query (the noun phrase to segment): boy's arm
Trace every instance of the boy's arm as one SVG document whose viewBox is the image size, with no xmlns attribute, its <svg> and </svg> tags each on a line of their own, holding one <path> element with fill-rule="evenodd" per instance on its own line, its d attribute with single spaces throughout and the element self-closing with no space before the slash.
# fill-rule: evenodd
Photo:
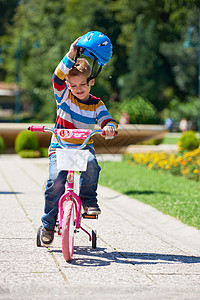
<svg viewBox="0 0 200 300">
<path fill-rule="evenodd" d="M 97 121 L 99 126 L 105 131 L 106 137 L 109 137 L 114 135 L 116 130 L 117 130 L 118 125 L 116 121 L 112 118 L 103 102 L 101 101 L 99 101 L 98 106 L 96 111 L 97 115 Z"/>
<path fill-rule="evenodd" d="M 80 37 L 76 39 L 71 45 L 68 53 L 67 54 L 68 58 L 72 60 L 73 60 L 77 53 L 77 46 L 76 45 L 78 41 L 81 37 Z"/>
<path fill-rule="evenodd" d="M 76 44 L 77 42 L 80 38 L 78 38 L 75 42 L 71 44 L 69 51 L 62 60 L 57 67 L 53 75 L 52 79 L 55 95 L 57 101 L 59 102 L 62 100 L 62 96 L 63 94 L 67 89 L 66 80 L 66 76 L 69 70 L 71 69 L 75 62 L 73 59 L 76 56 L 77 50 Z"/>
<path fill-rule="evenodd" d="M 63 91 L 66 87 L 66 75 L 70 69 L 71 69 L 74 64 L 74 61 L 67 57 L 67 55 L 66 55 L 59 64 L 56 69 L 53 75 L 52 80 L 54 88 L 55 89 L 59 92 Z"/>
</svg>

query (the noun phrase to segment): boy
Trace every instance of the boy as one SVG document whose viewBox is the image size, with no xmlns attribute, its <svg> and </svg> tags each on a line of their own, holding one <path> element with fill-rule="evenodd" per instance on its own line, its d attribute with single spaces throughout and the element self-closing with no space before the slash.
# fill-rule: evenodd
<svg viewBox="0 0 200 300">
<path fill-rule="evenodd" d="M 77 45 L 78 39 L 70 46 L 69 51 L 57 67 L 53 75 L 53 84 L 56 102 L 57 102 L 57 115 L 55 128 L 72 129 L 78 128 L 83 129 L 93 129 L 96 121 L 105 132 L 105 137 L 110 137 L 114 135 L 117 125 L 108 112 L 103 102 L 98 98 L 90 94 L 91 87 L 95 82 L 93 78 L 87 84 L 87 80 L 91 73 L 90 64 L 84 59 L 78 59 L 76 63 L 73 60 L 77 53 Z M 43 226 L 41 236 L 42 241 L 44 245 L 48 246 L 53 242 L 54 234 L 54 229 L 56 222 L 58 211 L 58 203 L 59 199 L 64 192 L 67 175 L 67 171 L 57 171 L 55 149 L 59 147 L 53 136 L 51 142 L 49 149 L 49 178 L 47 182 L 45 194 L 45 202 L 44 215 L 42 219 Z M 89 158 L 86 172 L 81 172 L 80 179 L 80 188 L 79 195 L 81 199 L 84 210 L 87 214 L 100 214 L 101 212 L 97 202 L 97 188 L 100 169 L 95 156 L 94 148 L 92 142 L 85 147 L 89 150 Z M 72 145 L 77 144 L 77 139 L 67 141 L 67 145 Z"/>
</svg>

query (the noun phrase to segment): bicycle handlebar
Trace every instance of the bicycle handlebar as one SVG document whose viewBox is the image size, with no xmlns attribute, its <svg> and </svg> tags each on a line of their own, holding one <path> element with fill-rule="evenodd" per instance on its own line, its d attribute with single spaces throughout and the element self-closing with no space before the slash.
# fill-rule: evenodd
<svg viewBox="0 0 200 300">
<path fill-rule="evenodd" d="M 41 131 L 44 132 L 44 130 L 45 126 L 32 126 L 34 125 L 30 126 L 29 125 L 28 130 L 29 130 L 33 132 L 34 131 L 39 131 L 37 132 Z"/>
<path fill-rule="evenodd" d="M 69 147 L 63 143 L 58 135 L 53 128 L 48 127 L 44 126 L 32 126 L 34 125 L 30 126 L 29 125 L 28 130 L 29 130 L 33 132 L 50 132 L 54 134 L 57 140 L 57 141 L 61 147 L 62 148 L 70 148 L 83 149 L 87 144 L 91 137 L 95 134 L 102 134 L 100 135 L 105 136 L 105 131 L 103 130 L 95 130 L 91 132 L 80 146 L 76 147 L 77 146 Z M 111 139 L 116 135 L 119 133 L 116 130 L 115 133 L 113 137 L 108 138 L 106 139 Z M 77 129 L 73 129 L 74 131 Z"/>
</svg>

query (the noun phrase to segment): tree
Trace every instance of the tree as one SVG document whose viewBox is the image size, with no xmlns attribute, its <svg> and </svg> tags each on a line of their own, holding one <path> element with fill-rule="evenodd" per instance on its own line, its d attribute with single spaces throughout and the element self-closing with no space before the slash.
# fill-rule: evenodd
<svg viewBox="0 0 200 300">
<path fill-rule="evenodd" d="M 137 95 L 141 95 L 143 98 L 148 100 L 159 110 L 163 109 L 166 105 L 164 97 L 162 90 L 169 85 L 170 80 L 170 76 L 165 72 L 165 65 L 163 59 L 159 53 L 159 49 L 160 45 L 155 20 L 150 20 L 149 24 L 145 27 L 141 19 L 139 17 L 136 22 L 136 26 L 135 35 L 133 42 L 133 47 L 129 57 L 128 62 L 129 73 L 121 79 L 122 83 L 122 98 L 131 98 Z"/>
<path fill-rule="evenodd" d="M 9 1 L 5 0 L 1 0 L 0 3 L 0 37 L 4 35 L 6 33 L 6 29 L 9 24 L 13 24 L 12 23 L 13 16 L 15 12 L 15 8 L 16 8 L 18 4 L 18 0 L 11 0 Z M 2 52 L 4 51 L 5 47 L 4 43 L 3 45 L 0 39 L 0 81 L 4 81 L 6 75 L 6 71 L 2 68 L 3 64 Z"/>
<path fill-rule="evenodd" d="M 179 97 L 183 102 L 187 101 L 187 95 L 197 96 L 198 92 L 198 27 L 200 10 L 197 8 L 186 12 L 184 7 L 181 12 L 185 14 L 184 21 L 185 19 L 185 24 L 182 23 L 180 18 L 179 23 L 177 19 L 177 14 L 172 13 L 172 17 L 173 22 L 178 22 L 173 26 L 178 27 L 179 31 L 179 38 L 172 42 L 168 43 L 162 43 L 160 51 L 164 57 L 167 57 L 170 69 L 172 70 L 174 78 L 174 94 Z M 189 49 L 185 49 L 183 45 L 187 37 L 188 28 L 193 26 L 193 32 L 191 37 L 195 48 Z"/>
<path fill-rule="evenodd" d="M 118 42 L 125 47 L 128 59 L 130 65 L 130 56 L 134 62 L 139 61 L 140 67 L 134 65 L 139 75 L 144 75 L 148 71 L 141 61 L 141 56 L 147 55 L 147 49 L 141 48 L 141 44 L 137 45 L 136 34 L 139 34 L 137 20 L 142 20 L 143 31 L 149 26 L 150 19 L 155 21 L 154 30 L 156 36 L 152 40 L 156 38 L 159 45 L 155 53 L 161 65 L 156 69 L 158 72 L 157 75 L 154 69 L 152 75 L 146 84 L 143 83 L 144 89 L 141 86 L 141 78 L 134 79 L 137 83 L 139 79 L 139 86 L 133 85 L 137 92 L 144 94 L 145 90 L 149 90 L 148 97 L 159 110 L 166 106 L 169 101 L 176 95 L 180 97 L 181 101 L 185 101 L 187 95 L 197 95 L 197 46 L 192 53 L 188 54 L 184 53 L 183 47 L 183 43 L 185 39 L 188 27 L 192 25 L 197 27 L 200 10 L 199 9 L 199 1 L 195 0 L 170 1 L 166 0 L 159 1 L 153 0 L 146 1 L 146 0 L 137 1 L 125 0 L 117 0 L 113 1 L 112 8 L 115 13 L 115 18 L 121 25 L 122 30 L 118 37 Z M 122 96 L 126 93 L 124 84 L 126 76 L 120 76 L 118 82 L 122 89 Z M 133 57 L 136 50 L 138 47 L 137 59 Z M 153 84 L 150 79 L 156 80 L 157 85 Z M 128 83 L 133 80 L 128 74 L 129 80 L 126 80 Z M 153 99 L 155 95 L 156 89 L 158 97 Z M 129 66 L 127 66 L 127 71 L 130 72 Z M 134 93 L 134 91 L 129 89 L 130 93 Z M 138 39 L 139 44 L 142 39 Z M 152 50 L 149 49 L 152 55 Z"/>
<path fill-rule="evenodd" d="M 4 42 L 7 46 L 4 54 L 5 66 L 8 81 L 14 81 L 16 74 L 16 61 L 20 67 L 17 71 L 20 78 L 20 87 L 23 92 L 22 101 L 27 101 L 29 98 L 33 107 L 33 111 L 39 120 L 54 120 L 55 116 L 55 102 L 53 98 L 53 91 L 51 81 L 52 74 L 57 64 L 62 57 L 63 56 L 61 39 L 62 33 L 60 30 L 61 25 L 64 20 L 63 10 L 65 9 L 63 2 L 47 1 L 42 1 L 37 0 L 33 1 L 25 1 L 17 7 L 16 13 L 14 19 L 14 25 L 8 28 L 7 34 L 4 38 Z"/>
<path fill-rule="evenodd" d="M 0 3 L 0 36 L 4 35 L 6 33 L 6 29 L 9 24 L 12 24 L 12 19 L 15 12 L 15 9 L 18 5 L 19 0 L 8 0 L 10 1 L 5 0 L 1 0 Z"/>
</svg>

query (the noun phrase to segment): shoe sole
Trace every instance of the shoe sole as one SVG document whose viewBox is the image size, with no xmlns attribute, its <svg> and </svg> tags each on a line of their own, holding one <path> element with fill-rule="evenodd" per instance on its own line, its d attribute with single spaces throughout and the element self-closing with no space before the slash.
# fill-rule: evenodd
<svg viewBox="0 0 200 300">
<path fill-rule="evenodd" d="M 102 213 L 98 211 L 95 212 L 94 210 L 93 212 L 87 211 L 86 214 L 91 215 L 100 215 Z"/>
<path fill-rule="evenodd" d="M 54 235 L 52 241 L 48 242 L 50 243 L 45 243 L 42 239 L 42 231 L 41 229 L 41 234 L 40 239 L 43 246 L 48 247 L 52 244 L 54 240 Z"/>
<path fill-rule="evenodd" d="M 53 241 L 53 239 L 49 244 L 45 244 L 41 239 L 41 244 L 46 247 L 48 247 L 52 245 Z"/>
</svg>

